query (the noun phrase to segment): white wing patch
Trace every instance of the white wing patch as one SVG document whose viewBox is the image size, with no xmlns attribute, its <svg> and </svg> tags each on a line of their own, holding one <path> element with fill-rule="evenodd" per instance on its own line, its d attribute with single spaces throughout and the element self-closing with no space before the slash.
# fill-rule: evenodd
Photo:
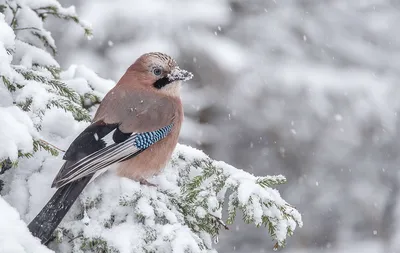
<svg viewBox="0 0 400 253">
<path fill-rule="evenodd" d="M 109 146 L 115 143 L 113 139 L 113 136 L 116 130 L 115 128 L 113 131 L 112 131 L 101 139 L 106 143 L 106 146 Z"/>
</svg>

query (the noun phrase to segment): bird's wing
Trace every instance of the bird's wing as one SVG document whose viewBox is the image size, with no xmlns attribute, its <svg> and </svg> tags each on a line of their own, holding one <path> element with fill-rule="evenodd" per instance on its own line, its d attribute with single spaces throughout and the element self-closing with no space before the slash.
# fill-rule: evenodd
<svg viewBox="0 0 400 253">
<path fill-rule="evenodd" d="M 53 186 L 58 188 L 62 186 L 97 172 L 112 164 L 126 160 L 135 156 L 146 149 L 153 144 L 167 136 L 173 128 L 173 119 L 175 118 L 176 106 L 171 99 L 144 91 L 132 92 L 127 92 L 122 89 L 113 89 L 104 99 L 97 112 L 93 123 L 82 132 L 73 142 L 65 153 L 64 158 L 67 162 L 63 166 L 53 182 Z"/>
</svg>

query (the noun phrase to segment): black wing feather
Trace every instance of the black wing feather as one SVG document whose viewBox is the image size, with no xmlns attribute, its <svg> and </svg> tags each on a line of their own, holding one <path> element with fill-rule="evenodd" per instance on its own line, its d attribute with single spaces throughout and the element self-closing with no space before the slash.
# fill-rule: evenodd
<svg viewBox="0 0 400 253">
<path fill-rule="evenodd" d="M 119 124 L 105 124 L 102 120 L 89 126 L 74 140 L 66 152 L 63 157 L 64 160 L 76 162 L 83 158 L 100 150 L 106 147 L 106 143 L 103 139 L 106 135 L 115 130 L 113 137 L 114 142 L 117 143 L 121 142 L 127 139 L 132 133 L 125 133 L 121 132 L 118 128 Z M 58 181 L 62 178 L 68 173 L 73 163 L 65 163 L 56 176 L 52 184 L 52 187 L 59 187 Z"/>
<path fill-rule="evenodd" d="M 93 175 L 88 176 L 59 188 L 37 216 L 32 220 L 28 226 L 28 228 L 32 234 L 40 239 L 43 244 L 47 244 L 52 239 L 52 234 L 69 210 L 79 195 L 90 181 Z M 55 178 L 52 187 L 56 187 L 57 186 L 56 182 L 58 178 L 63 176 L 75 162 L 105 147 L 106 143 L 101 139 L 118 127 L 118 124 L 106 124 L 103 122 L 96 122 L 85 129 L 73 142 L 68 149 L 63 157 L 66 161 Z M 123 138 L 124 134 L 120 134 L 115 138 L 120 142 Z M 97 139 L 94 135 L 97 134 Z"/>
<path fill-rule="evenodd" d="M 72 143 L 64 155 L 62 159 L 69 161 L 75 161 L 80 159 L 88 155 L 105 147 L 106 144 L 102 138 L 118 127 L 118 124 L 106 124 L 102 122 L 98 122 L 91 125 L 86 128 Z M 96 139 L 95 134 L 99 137 Z"/>
<path fill-rule="evenodd" d="M 118 124 L 106 124 L 103 122 L 96 122 L 84 130 L 74 141 L 69 148 L 64 156 L 66 161 L 54 181 L 52 186 L 59 187 L 59 188 L 50 200 L 28 226 L 32 234 L 40 239 L 43 244 L 46 244 L 51 238 L 53 232 L 69 210 L 82 191 L 90 181 L 94 174 L 94 169 L 103 168 L 113 163 L 128 159 L 135 156 L 156 142 L 164 138 L 171 130 L 173 124 L 164 127 L 152 132 L 138 133 L 124 133 L 118 128 Z M 66 183 L 59 180 L 72 173 L 80 173 L 79 177 L 75 176 L 74 180 Z M 113 144 L 106 143 L 105 140 L 113 130 L 112 138 Z M 77 166 L 89 166 L 81 171 L 75 172 Z"/>
</svg>

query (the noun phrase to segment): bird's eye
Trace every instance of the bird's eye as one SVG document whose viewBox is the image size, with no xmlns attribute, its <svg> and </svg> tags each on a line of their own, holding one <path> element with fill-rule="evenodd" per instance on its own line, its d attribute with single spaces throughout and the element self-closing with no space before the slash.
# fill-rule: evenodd
<svg viewBox="0 0 400 253">
<path fill-rule="evenodd" d="M 159 76 L 163 73 L 162 72 L 161 68 L 154 68 L 153 70 L 153 74 L 157 76 Z"/>
</svg>

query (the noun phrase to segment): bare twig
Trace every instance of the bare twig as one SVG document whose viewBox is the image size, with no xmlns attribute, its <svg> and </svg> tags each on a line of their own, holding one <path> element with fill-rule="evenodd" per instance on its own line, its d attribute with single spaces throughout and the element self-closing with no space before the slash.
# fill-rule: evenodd
<svg viewBox="0 0 400 253">
<path fill-rule="evenodd" d="M 34 30 L 41 31 L 41 30 L 35 27 L 25 27 L 21 28 L 15 28 L 14 31 L 23 30 Z"/>
<path fill-rule="evenodd" d="M 69 243 L 75 240 L 76 239 L 81 238 L 79 237 L 83 237 L 83 235 L 79 234 L 81 235 L 74 236 L 76 237 L 70 238 L 71 239 L 67 242 Z"/>
<path fill-rule="evenodd" d="M 61 152 L 65 153 L 66 151 L 61 149 L 50 143 L 42 139 L 39 139 L 39 141 L 54 148 L 55 149 L 56 149 Z"/>
</svg>

